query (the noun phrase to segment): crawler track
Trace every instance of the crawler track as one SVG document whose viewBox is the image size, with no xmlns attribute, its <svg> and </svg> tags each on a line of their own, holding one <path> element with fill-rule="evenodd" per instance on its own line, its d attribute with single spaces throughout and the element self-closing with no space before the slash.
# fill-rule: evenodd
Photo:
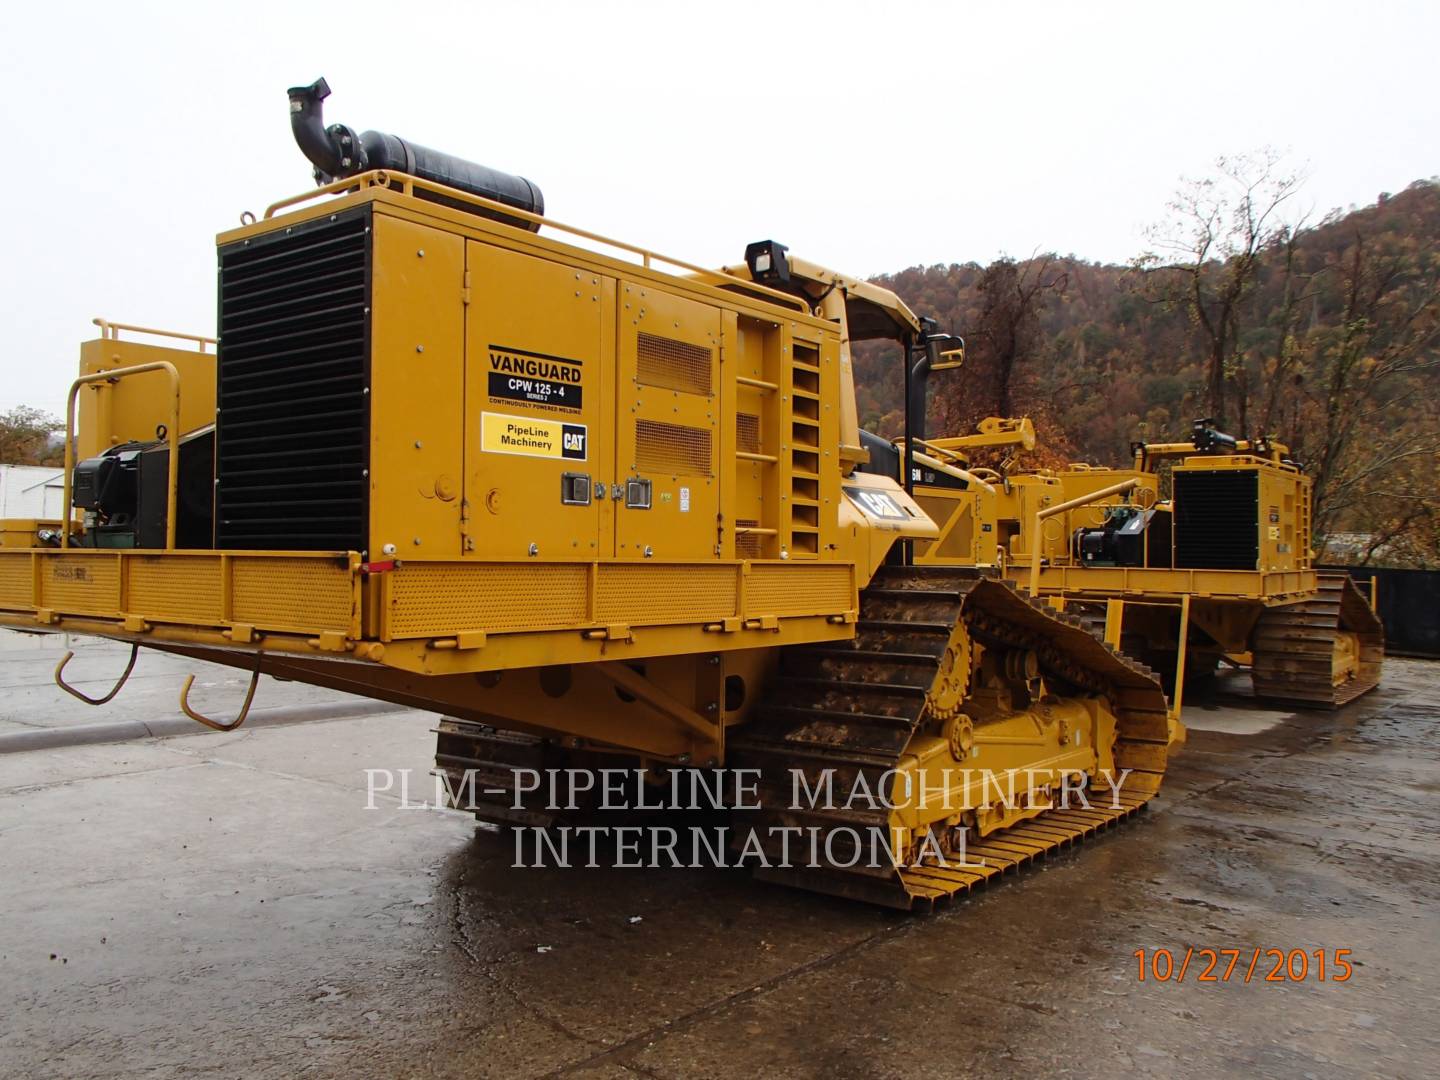
<svg viewBox="0 0 1440 1080">
<path fill-rule="evenodd" d="M 503 826 L 509 825 L 547 827 L 556 821 L 557 812 L 523 806 L 515 791 L 517 770 L 541 770 L 547 767 L 547 742 L 536 736 L 500 730 L 484 724 L 444 716 L 437 728 L 436 772 L 444 775 L 448 784 L 452 807 L 474 812 L 477 819 Z"/>
<path fill-rule="evenodd" d="M 1165 766 L 1168 731 L 1165 700 L 1153 673 L 1096 639 L 1080 621 L 1021 597 L 1013 586 L 972 569 L 944 567 L 895 567 L 883 569 L 862 593 L 856 638 L 835 645 L 794 647 L 782 652 L 781 671 L 757 717 L 730 739 L 730 760 L 735 767 L 760 769 L 763 808 L 743 821 L 756 835 L 773 836 L 787 828 L 816 829 L 820 837 L 887 828 L 886 809 L 859 811 L 795 805 L 792 789 L 798 774 L 813 791 L 829 769 L 835 786 L 851 791 L 858 775 L 873 790 L 880 790 L 883 775 L 901 761 L 912 738 L 928 720 L 936 692 L 952 674 L 948 652 L 953 627 L 962 622 L 977 643 L 1034 650 L 1045 676 L 1080 693 L 1105 695 L 1119 719 L 1117 766 L 1132 770 L 1111 806 L 1110 797 L 1092 800 L 1095 809 L 1056 809 L 967 846 L 966 861 L 975 865 L 872 866 L 864 857 L 848 867 L 854 848 L 837 852 L 830 865 L 759 869 L 760 878 L 901 909 L 928 908 L 1134 814 L 1158 791 Z M 785 855 L 767 842 L 767 855 Z"/>
<path fill-rule="evenodd" d="M 1254 632 L 1252 679 L 1258 697 L 1318 708 L 1336 708 L 1355 699 L 1378 685 L 1384 653 L 1383 627 L 1349 576 L 1343 573 L 1318 574 L 1319 594 L 1300 602 L 1268 609 L 1261 617 Z M 1352 648 L 1359 656 L 1353 672 L 1340 662 L 1340 655 Z"/>
</svg>

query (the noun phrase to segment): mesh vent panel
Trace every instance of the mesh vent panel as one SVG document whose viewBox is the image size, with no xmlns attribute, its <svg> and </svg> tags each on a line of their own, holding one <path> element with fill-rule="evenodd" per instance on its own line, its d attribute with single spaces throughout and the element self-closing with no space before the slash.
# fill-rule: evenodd
<svg viewBox="0 0 1440 1080">
<path fill-rule="evenodd" d="M 640 471 L 708 476 L 712 476 L 712 436 L 710 430 L 643 419 L 636 420 L 636 466 Z"/>
<path fill-rule="evenodd" d="M 145 613 L 146 617 L 155 620 L 171 620 L 207 625 L 223 621 L 223 583 L 220 558 L 192 558 L 181 560 L 159 557 L 141 557 L 130 561 L 128 579 L 128 605 L 130 610 Z"/>
<path fill-rule="evenodd" d="M 747 534 L 738 530 L 759 527 L 759 522 L 751 519 L 737 519 L 736 524 L 737 531 L 736 540 L 736 557 L 742 559 L 761 559 L 763 536 L 753 533 Z"/>
<path fill-rule="evenodd" d="M 760 422 L 758 415 L 741 412 L 737 414 L 737 449 L 742 452 L 755 453 L 761 453 Z"/>
<path fill-rule="evenodd" d="M 596 616 L 598 622 L 621 621 L 656 624 L 689 622 L 729 617 L 736 614 L 737 578 L 733 568 L 726 566 L 605 566 L 597 579 Z"/>
<path fill-rule="evenodd" d="M 637 379 L 642 384 L 707 396 L 712 392 L 711 369 L 712 351 L 708 348 L 641 331 L 638 335 L 637 350 Z"/>
<path fill-rule="evenodd" d="M 580 565 L 493 564 L 481 566 L 411 563 L 393 576 L 389 629 L 397 639 L 452 634 L 458 631 L 482 630 L 496 633 L 523 630 L 545 630 L 584 623 L 589 585 L 587 567 Z"/>
<path fill-rule="evenodd" d="M 233 619 L 267 629 L 307 632 L 329 629 L 351 632 L 358 599 L 356 587 L 344 561 L 297 557 L 287 558 L 237 560 L 232 569 Z"/>
<path fill-rule="evenodd" d="M 98 559 L 81 555 L 71 556 L 56 555 L 48 559 L 49 571 L 40 575 L 41 606 L 68 613 L 111 615 L 121 603 L 119 562 L 108 558 Z"/>
<path fill-rule="evenodd" d="M 754 566 L 747 588 L 747 614 L 773 614 L 783 616 L 838 613 L 855 609 L 857 604 L 849 565 L 804 566 L 804 574 L 796 573 L 799 567 L 787 566 Z"/>
<path fill-rule="evenodd" d="M 0 606 L 9 607 L 32 607 L 33 569 L 29 552 L 23 554 L 7 553 L 0 554 Z"/>
</svg>

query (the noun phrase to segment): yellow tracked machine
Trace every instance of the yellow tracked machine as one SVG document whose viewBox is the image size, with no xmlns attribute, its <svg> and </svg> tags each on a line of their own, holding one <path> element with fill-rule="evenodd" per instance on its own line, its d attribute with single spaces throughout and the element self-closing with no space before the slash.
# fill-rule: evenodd
<svg viewBox="0 0 1440 1080">
<path fill-rule="evenodd" d="M 1056 470 L 1024 470 L 1018 459 L 1036 444 L 1030 420 L 988 417 L 974 434 L 928 441 L 922 432 L 925 383 L 934 358 L 922 355 L 911 372 L 909 466 L 916 501 L 939 524 L 940 536 L 915 544 L 916 565 L 990 567 L 1029 593 L 1077 616 L 1112 644 L 1166 675 L 1177 714 L 1186 680 L 1213 673 L 1221 661 L 1249 667 L 1256 696 L 1307 708 L 1336 708 L 1378 685 L 1384 653 L 1383 628 L 1373 608 L 1346 573 L 1320 571 L 1312 564 L 1311 482 L 1281 443 L 1266 439 L 1240 440 L 1214 429 L 1210 420 L 1196 420 L 1190 443 L 1134 444 L 1132 466 L 1123 470 L 1075 463 Z M 999 470 L 971 468 L 978 452 L 1000 452 Z"/>
<path fill-rule="evenodd" d="M 534 184 L 385 135 L 322 123 L 323 81 L 290 91 L 291 125 L 320 185 L 219 236 L 219 345 L 202 338 L 149 345 L 114 323 L 84 346 L 71 400 L 65 519 L 43 530 L 10 529 L 0 550 L 0 623 L 17 629 L 87 633 L 244 669 L 264 673 L 441 712 L 436 762 L 454 800 L 485 821 L 548 827 L 566 814 L 515 778 L 547 770 L 631 767 L 657 780 L 719 768 L 753 770 L 756 806 L 733 816 L 757 842 L 753 864 L 768 878 L 900 908 L 926 907 L 1132 814 L 1159 790 L 1170 734 L 1159 681 L 1066 615 L 1024 596 L 996 570 L 914 564 L 908 546 L 941 532 L 900 483 L 894 448 L 860 441 L 849 354 L 851 340 L 892 339 L 909 360 L 939 342 L 892 293 L 791 258 L 780 244 L 754 243 L 734 270 L 706 270 L 549 220 Z M 794 798 L 827 782 L 883 794 L 880 804 Z M 859 858 L 866 833 L 886 836 L 886 859 Z M 788 835 L 808 836 L 804 860 L 783 858 Z"/>
</svg>

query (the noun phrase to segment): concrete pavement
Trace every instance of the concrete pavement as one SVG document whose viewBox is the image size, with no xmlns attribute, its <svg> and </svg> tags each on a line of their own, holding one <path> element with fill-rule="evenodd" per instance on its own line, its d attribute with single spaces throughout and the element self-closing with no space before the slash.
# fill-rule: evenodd
<svg viewBox="0 0 1440 1080">
<path fill-rule="evenodd" d="M 1186 709 L 1192 736 L 1155 807 L 1136 821 L 930 917 L 910 917 L 754 883 L 741 871 L 512 869 L 509 846 L 457 813 L 406 809 L 384 794 L 367 810 L 365 768 L 428 770 L 433 716 L 408 712 L 197 736 L 0 755 L 0 1075 L 46 1077 L 229 1076 L 1059 1076 L 1425 1077 L 1440 1052 L 1431 1005 L 1440 987 L 1440 862 L 1439 665 L 1390 661 L 1384 688 L 1337 714 L 1268 713 L 1223 692 Z M 1136 949 L 1351 949 L 1355 973 L 1348 982 L 1139 982 Z"/>
</svg>

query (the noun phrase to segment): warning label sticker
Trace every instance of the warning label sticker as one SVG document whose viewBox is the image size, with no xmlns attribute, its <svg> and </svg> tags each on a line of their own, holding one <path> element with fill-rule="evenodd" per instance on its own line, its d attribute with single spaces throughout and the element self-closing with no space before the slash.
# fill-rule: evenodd
<svg viewBox="0 0 1440 1080">
<path fill-rule="evenodd" d="M 585 425 L 486 412 L 481 415 L 481 439 L 483 451 L 546 458 L 583 461 L 587 458 L 587 429 Z"/>
<path fill-rule="evenodd" d="M 583 399 L 583 361 L 493 344 L 488 346 L 488 394 L 491 400 L 514 401 L 565 412 L 581 412 Z"/>
</svg>

